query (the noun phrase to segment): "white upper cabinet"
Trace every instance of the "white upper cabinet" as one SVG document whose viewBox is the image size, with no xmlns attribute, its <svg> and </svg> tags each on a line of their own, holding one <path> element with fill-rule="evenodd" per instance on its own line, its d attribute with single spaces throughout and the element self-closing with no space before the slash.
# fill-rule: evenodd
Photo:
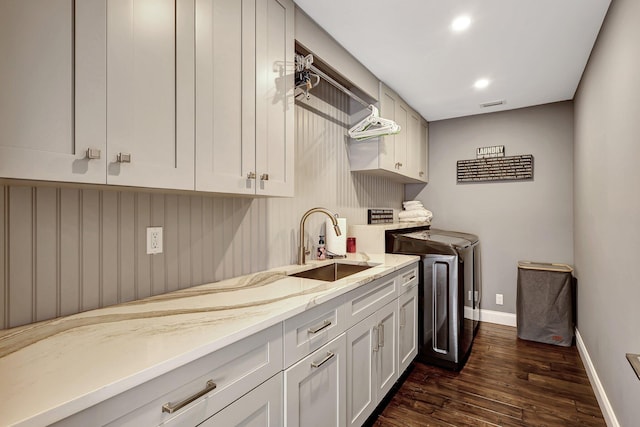
<svg viewBox="0 0 640 427">
<path fill-rule="evenodd" d="M 426 121 L 390 88 L 380 81 L 379 102 L 379 112 L 381 117 L 395 121 L 401 128 L 400 133 L 359 141 L 351 140 L 349 144 L 351 170 L 386 176 L 396 181 L 407 183 L 427 183 L 427 133 L 420 129 L 422 125 L 426 126 Z"/>
<path fill-rule="evenodd" d="M 193 189 L 194 183 L 194 106 L 194 45 L 193 41 L 194 25 L 193 0 L 107 0 L 107 184 L 180 189 Z"/>
<path fill-rule="evenodd" d="M 294 96 L 294 3 L 290 0 L 257 0 L 256 43 L 256 178 L 257 182 L 256 193 L 261 195 L 294 196 Z"/>
<path fill-rule="evenodd" d="M 104 0 L 86 0 L 79 2 L 60 0 L 2 0 L 0 5 L 0 75 L 3 79 L 0 94 L 0 177 L 97 183 L 105 183 L 105 120 L 106 60 L 105 47 L 106 21 Z M 102 159 L 89 160 L 85 154 L 90 147 L 96 157 L 99 151 Z"/>
<path fill-rule="evenodd" d="M 0 177 L 247 194 L 293 196 L 293 116 L 294 3 L 290 0 L 85 0 L 81 1 L 45 0 L 3 0 L 0 4 L 0 55 L 6 59 L 0 62 L 4 90 L 0 91 Z"/>
<path fill-rule="evenodd" d="M 289 0 L 196 0 L 196 190 L 229 193 L 288 196 L 293 196 L 293 110 L 294 4 Z"/>
<path fill-rule="evenodd" d="M 256 0 L 196 0 L 196 189 L 204 191 L 226 192 L 250 194 L 255 193 L 254 182 L 250 177 L 255 171 L 255 94 L 254 88 L 255 72 L 255 14 Z"/>
</svg>

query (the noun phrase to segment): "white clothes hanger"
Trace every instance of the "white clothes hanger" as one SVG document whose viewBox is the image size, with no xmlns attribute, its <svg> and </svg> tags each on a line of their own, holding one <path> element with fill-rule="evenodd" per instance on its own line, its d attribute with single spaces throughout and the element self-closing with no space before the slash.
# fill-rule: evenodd
<svg viewBox="0 0 640 427">
<path fill-rule="evenodd" d="M 349 129 L 348 133 L 351 138 L 358 140 L 362 140 L 380 136 L 396 134 L 400 132 L 401 128 L 397 123 L 392 120 L 383 118 L 379 116 L 379 110 L 373 105 L 369 105 L 368 109 L 371 109 L 371 114 L 366 117 L 354 126 Z"/>
</svg>

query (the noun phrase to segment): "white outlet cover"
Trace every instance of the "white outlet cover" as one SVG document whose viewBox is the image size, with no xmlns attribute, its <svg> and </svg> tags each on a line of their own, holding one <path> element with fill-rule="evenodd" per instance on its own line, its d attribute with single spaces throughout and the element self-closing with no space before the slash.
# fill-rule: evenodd
<svg viewBox="0 0 640 427">
<path fill-rule="evenodd" d="M 499 305 L 503 305 L 503 294 L 496 294 L 496 304 Z"/>
<path fill-rule="evenodd" d="M 163 252 L 163 248 L 162 227 L 147 227 L 147 246 L 146 244 L 147 249 L 146 254 L 158 254 Z"/>
</svg>

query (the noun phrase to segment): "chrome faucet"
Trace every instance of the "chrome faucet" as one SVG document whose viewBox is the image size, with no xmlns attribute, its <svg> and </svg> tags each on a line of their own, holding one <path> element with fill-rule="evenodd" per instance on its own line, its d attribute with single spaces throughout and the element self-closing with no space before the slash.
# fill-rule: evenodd
<svg viewBox="0 0 640 427">
<path fill-rule="evenodd" d="M 326 214 L 331 219 L 336 236 L 340 236 L 341 232 L 335 215 L 330 211 L 324 208 L 318 207 L 311 209 L 304 213 L 301 219 L 300 224 L 300 236 L 298 252 L 298 265 L 304 265 L 306 256 L 310 254 L 310 251 L 305 248 L 304 243 L 304 227 L 307 217 L 316 212 L 320 212 Z"/>
</svg>

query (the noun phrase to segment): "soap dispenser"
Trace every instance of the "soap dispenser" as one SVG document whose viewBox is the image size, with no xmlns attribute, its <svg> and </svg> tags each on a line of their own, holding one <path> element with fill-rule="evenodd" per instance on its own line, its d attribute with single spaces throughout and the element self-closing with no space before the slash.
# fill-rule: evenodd
<svg viewBox="0 0 640 427">
<path fill-rule="evenodd" d="M 326 259 L 326 251 L 325 244 L 324 235 L 319 235 L 319 240 L 317 252 L 317 258 L 318 260 L 322 260 Z"/>
</svg>

